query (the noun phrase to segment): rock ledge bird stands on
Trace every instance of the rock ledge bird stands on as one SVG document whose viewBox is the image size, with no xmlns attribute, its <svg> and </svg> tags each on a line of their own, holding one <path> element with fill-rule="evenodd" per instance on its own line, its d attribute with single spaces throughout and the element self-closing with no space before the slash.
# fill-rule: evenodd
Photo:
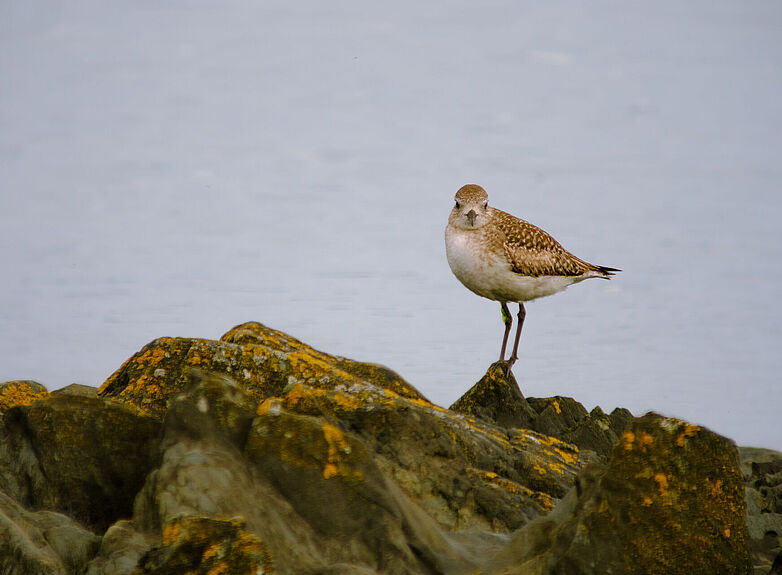
<svg viewBox="0 0 782 575">
<path fill-rule="evenodd" d="M 515 302 L 519 304 L 518 320 L 513 349 L 509 361 L 510 367 L 515 363 L 521 331 L 525 316 L 524 302 L 554 294 L 573 284 L 592 277 L 609 279 L 618 269 L 590 264 L 567 251 L 550 235 L 536 226 L 500 210 L 488 206 L 488 195 L 481 186 L 470 184 L 458 190 L 445 233 L 447 259 L 453 274 L 470 290 L 480 296 L 500 302 L 505 328 L 499 360 L 503 362 L 512 320 L 506 303 Z"/>
</svg>

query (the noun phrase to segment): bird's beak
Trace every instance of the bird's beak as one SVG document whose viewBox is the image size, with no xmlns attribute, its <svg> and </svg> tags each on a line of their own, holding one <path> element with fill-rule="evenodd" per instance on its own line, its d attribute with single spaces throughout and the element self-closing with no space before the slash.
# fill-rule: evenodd
<svg viewBox="0 0 782 575">
<path fill-rule="evenodd" d="M 466 216 L 471 226 L 474 226 L 475 218 L 476 220 L 477 215 L 475 211 L 471 209 L 470 211 L 466 213 Z"/>
</svg>

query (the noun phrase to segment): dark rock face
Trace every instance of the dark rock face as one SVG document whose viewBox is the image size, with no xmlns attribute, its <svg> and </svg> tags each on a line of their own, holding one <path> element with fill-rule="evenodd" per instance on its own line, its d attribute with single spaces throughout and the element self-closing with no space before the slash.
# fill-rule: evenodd
<svg viewBox="0 0 782 575">
<path fill-rule="evenodd" d="M 572 398 L 559 396 L 548 398 L 524 398 L 513 375 L 509 370 L 506 362 L 497 362 L 490 367 L 485 376 L 449 408 L 454 411 L 474 416 L 499 426 L 531 429 L 576 445 L 581 449 L 590 450 L 603 457 L 608 456 L 621 433 L 634 417 L 627 409 L 617 408 L 608 416 L 598 407 L 589 412 L 579 403 Z"/>
<path fill-rule="evenodd" d="M 99 530 L 103 530 L 120 517 L 129 515 L 135 495 L 153 466 L 160 424 L 157 420 L 121 404 L 76 395 L 55 394 L 29 406 L 18 406 L 7 411 L 0 422 L 0 489 L 20 503 L 33 508 L 57 510 Z"/>
<path fill-rule="evenodd" d="M 167 338 L 155 340 L 126 362 L 99 390 L 77 385 L 50 394 L 23 381 L 32 398 L 7 386 L 8 405 L 0 416 L 0 573 L 84 573 L 94 575 L 209 573 L 415 574 L 524 573 L 679 573 L 679 563 L 694 573 L 737 573 L 748 566 L 743 493 L 735 446 L 709 431 L 652 415 L 637 421 L 620 409 L 606 417 L 597 407 L 591 414 L 570 398 L 524 399 L 504 365 L 498 363 L 459 403 L 460 412 L 434 406 L 390 369 L 327 355 L 259 323 L 234 327 L 219 341 Z M 756 469 L 756 492 L 766 498 L 773 473 Z M 605 452 L 605 463 L 586 465 L 598 459 L 591 451 Z M 580 441 L 586 452 L 554 435 Z"/>
</svg>

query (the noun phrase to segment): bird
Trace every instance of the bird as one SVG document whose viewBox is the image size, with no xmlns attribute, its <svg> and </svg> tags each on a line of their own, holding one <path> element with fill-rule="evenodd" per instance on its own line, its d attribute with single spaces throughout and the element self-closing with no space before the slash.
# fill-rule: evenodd
<svg viewBox="0 0 782 575">
<path fill-rule="evenodd" d="M 518 358 L 518 346 L 526 312 L 524 303 L 562 291 L 572 284 L 591 278 L 610 279 L 619 269 L 591 264 L 573 255 L 544 230 L 526 221 L 488 205 L 488 194 L 480 185 L 468 184 L 460 188 L 455 195 L 455 204 L 450 214 L 445 233 L 446 255 L 451 271 L 464 286 L 475 294 L 500 303 L 502 317 L 505 327 L 500 354 L 500 362 L 504 362 L 507 343 L 513 320 L 507 303 L 517 303 L 519 307 L 518 318 L 513 349 L 507 363 L 510 369 Z"/>
</svg>

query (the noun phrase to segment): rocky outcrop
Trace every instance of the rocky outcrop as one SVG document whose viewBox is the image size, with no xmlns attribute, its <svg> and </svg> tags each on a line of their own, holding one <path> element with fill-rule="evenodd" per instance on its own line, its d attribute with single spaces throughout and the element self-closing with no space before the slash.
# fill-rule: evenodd
<svg viewBox="0 0 782 575">
<path fill-rule="evenodd" d="M 612 574 L 667 575 L 701 573 L 746 574 L 750 569 L 746 540 L 744 493 L 737 452 L 730 441 L 702 428 L 649 413 L 623 432 L 606 465 L 591 467 L 579 477 L 576 487 L 551 514 L 522 528 L 490 564 L 508 575 L 565 574 Z"/>
<path fill-rule="evenodd" d="M 473 389 L 459 412 L 433 405 L 395 373 L 383 367 L 330 356 L 256 322 L 235 327 L 218 341 L 171 338 L 156 339 L 132 357 L 95 394 L 95 389 L 77 385 L 52 393 L 27 401 L 17 395 L 0 420 L 0 573 L 86 573 L 90 575 L 162 573 L 321 573 L 325 574 L 442 573 L 529 573 L 630 573 L 625 556 L 655 574 L 680 548 L 688 552 L 681 564 L 691 568 L 747 565 L 743 489 L 734 445 L 709 431 L 654 415 L 637 421 L 617 411 L 611 416 L 583 412 L 568 398 L 524 399 L 504 365 L 491 366 L 482 394 Z M 592 451 L 518 424 L 519 417 L 572 438 L 599 420 L 620 440 L 601 464 Z M 491 404 L 492 393 L 502 394 L 504 404 Z"/>
<path fill-rule="evenodd" d="M 524 398 L 513 375 L 506 362 L 496 362 L 489 369 L 484 377 L 449 408 L 454 411 L 471 415 L 500 426 L 531 429 L 576 445 L 583 450 L 589 450 L 604 458 L 609 455 L 620 434 L 633 419 L 632 413 L 623 408 L 615 408 L 609 416 L 596 406 L 590 413 L 573 398 L 558 396 L 547 398 Z"/>
</svg>

